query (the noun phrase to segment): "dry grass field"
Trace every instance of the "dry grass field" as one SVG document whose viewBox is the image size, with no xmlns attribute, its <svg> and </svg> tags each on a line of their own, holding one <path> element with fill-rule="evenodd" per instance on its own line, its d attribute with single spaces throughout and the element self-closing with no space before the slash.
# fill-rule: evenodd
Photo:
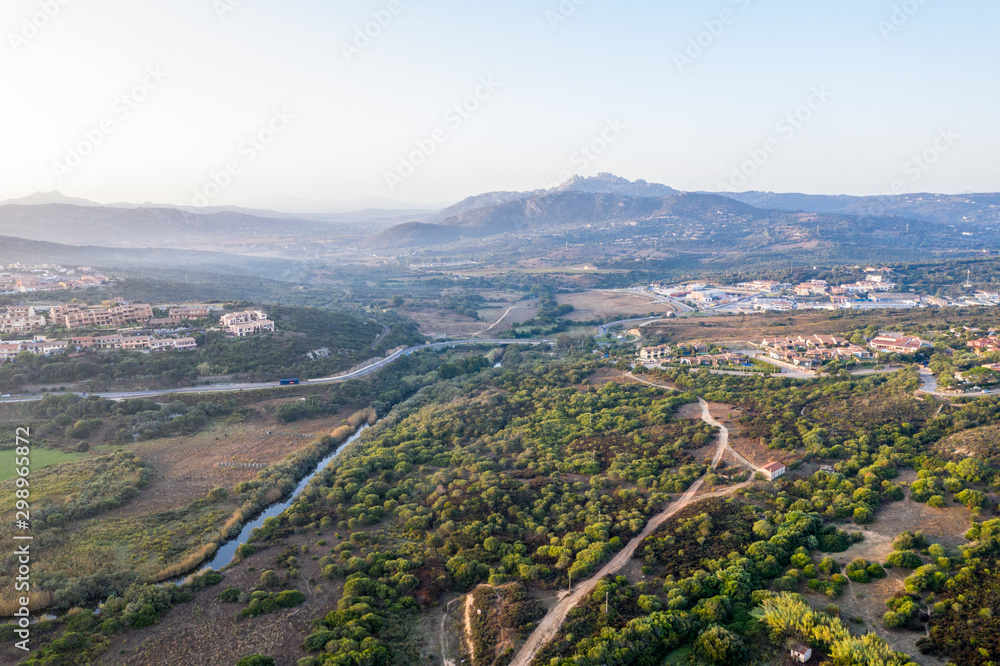
<svg viewBox="0 0 1000 666">
<path fill-rule="evenodd" d="M 672 306 L 645 295 L 606 290 L 590 290 L 577 293 L 558 294 L 557 303 L 573 305 L 574 310 L 567 318 L 573 321 L 584 321 L 598 318 L 620 316 L 636 314 L 642 316 L 652 313 L 665 315 L 676 311 Z"/>
<path fill-rule="evenodd" d="M 478 310 L 480 322 L 467 316 L 433 307 L 405 307 L 400 309 L 401 314 L 411 318 L 418 323 L 420 333 L 430 337 L 442 336 L 455 337 L 475 337 L 482 334 L 486 335 L 504 330 L 533 318 L 538 310 L 536 301 L 520 300 L 523 294 L 496 290 L 479 291 L 486 301 Z"/>
<path fill-rule="evenodd" d="M 261 470 L 257 468 L 220 467 L 218 463 L 254 463 L 268 465 L 275 463 L 300 449 L 317 437 L 328 434 L 355 410 L 346 408 L 342 413 L 321 419 L 285 425 L 278 424 L 271 416 L 236 424 L 218 424 L 192 436 L 173 437 L 140 442 L 127 448 L 153 467 L 156 473 L 151 483 L 136 499 L 106 515 L 110 519 L 176 510 L 204 496 L 215 487 L 231 488 L 237 483 L 254 478 Z"/>
<path fill-rule="evenodd" d="M 834 318 L 829 311 L 797 311 L 793 314 L 787 313 L 766 313 L 728 316 L 710 316 L 682 317 L 663 323 L 652 324 L 642 328 L 647 337 L 662 335 L 669 340 L 677 342 L 698 340 L 709 342 L 732 342 L 759 341 L 761 337 L 772 336 L 830 334 L 858 327 L 876 326 L 888 330 L 903 328 L 915 324 L 948 321 L 947 311 L 935 309 L 897 310 L 848 312 Z"/>
<path fill-rule="evenodd" d="M 40 575 L 65 575 L 70 579 L 92 576 L 136 575 L 142 581 L 157 581 L 185 573 L 213 552 L 217 542 L 245 517 L 243 504 L 246 498 L 233 492 L 237 483 L 254 479 L 267 467 L 285 460 L 327 434 L 341 441 L 368 415 L 350 407 L 335 415 L 291 424 L 279 424 L 274 414 L 278 406 L 289 398 L 256 402 L 242 419 L 224 419 L 193 435 L 156 439 L 123 446 L 100 446 L 81 462 L 55 468 L 34 487 L 38 504 L 71 505 L 81 494 L 94 493 L 95 476 L 117 450 L 135 455 L 140 464 L 152 469 L 148 483 L 131 486 L 135 493 L 106 509 L 67 521 L 59 531 L 45 532 L 43 546 L 32 560 L 32 569 Z M 281 489 L 263 487 L 265 504 L 280 499 Z M 256 463 L 259 468 L 219 467 L 219 463 Z M 129 482 L 117 476 L 105 482 L 110 485 Z M 210 492 L 219 487 L 225 492 Z M 7 599 L 0 593 L 0 603 Z"/>
</svg>

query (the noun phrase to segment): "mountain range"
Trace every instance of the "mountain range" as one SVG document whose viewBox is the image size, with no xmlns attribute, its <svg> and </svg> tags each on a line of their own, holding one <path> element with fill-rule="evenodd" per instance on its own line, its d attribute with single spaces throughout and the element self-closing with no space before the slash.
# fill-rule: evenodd
<svg viewBox="0 0 1000 666">
<path fill-rule="evenodd" d="M 503 235 L 586 233 L 591 239 L 627 244 L 629 239 L 642 238 L 663 247 L 686 248 L 702 251 L 741 251 L 749 247 L 777 247 L 812 244 L 865 243 L 895 247 L 921 247 L 956 250 L 994 247 L 1000 239 L 1000 194 L 956 195 L 915 194 L 890 197 L 831 196 L 758 192 L 732 193 L 680 192 L 667 186 L 626 180 L 607 173 L 590 178 L 575 178 L 552 190 L 490 193 L 471 197 L 422 221 L 394 226 L 368 239 L 365 246 L 402 250 L 472 242 Z"/>
<path fill-rule="evenodd" d="M 53 193 L 39 193 L 23 199 L 0 202 L 0 235 L 70 245 L 116 248 L 185 248 L 300 259 L 307 244 L 314 259 L 326 252 L 390 255 L 396 253 L 477 254 L 499 247 L 525 254 L 542 254 L 571 243 L 594 248 L 655 246 L 658 250 L 709 254 L 805 251 L 821 255 L 842 256 L 849 248 L 882 248 L 887 252 L 968 252 L 1000 248 L 1000 194 L 910 194 L 882 197 L 836 196 L 762 192 L 723 193 L 681 192 L 668 186 L 603 174 L 592 177 L 576 177 L 552 189 L 521 192 L 501 191 L 475 195 L 441 210 L 371 209 L 333 213 L 293 213 L 231 207 L 207 208 L 125 204 L 102 205 Z"/>
</svg>

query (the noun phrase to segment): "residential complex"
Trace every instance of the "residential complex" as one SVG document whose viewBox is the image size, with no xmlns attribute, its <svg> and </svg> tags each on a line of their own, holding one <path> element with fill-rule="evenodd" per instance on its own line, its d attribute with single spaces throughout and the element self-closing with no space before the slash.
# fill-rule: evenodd
<svg viewBox="0 0 1000 666">
<path fill-rule="evenodd" d="M 220 319 L 220 324 L 232 335 L 239 337 L 246 337 L 265 332 L 272 332 L 276 329 L 274 322 L 268 319 L 267 314 L 258 310 L 249 310 L 225 314 Z"/>
<path fill-rule="evenodd" d="M 870 340 L 868 346 L 853 344 L 843 337 L 821 334 L 763 338 L 758 345 L 762 355 L 775 361 L 806 369 L 819 366 L 828 361 L 865 361 L 874 360 L 878 351 L 890 353 L 913 353 L 922 349 L 933 349 L 932 344 L 919 338 L 886 332 Z M 640 361 L 656 361 L 688 365 L 706 366 L 745 365 L 751 361 L 746 354 L 736 353 L 708 354 L 709 348 L 703 344 L 646 346 L 640 349 L 639 354 Z M 1000 338 L 983 338 L 993 347 L 984 342 L 980 345 L 983 349 L 1000 351 Z"/>
<path fill-rule="evenodd" d="M 0 309 L 0 333 L 14 335 L 35 335 L 31 340 L 10 340 L 0 343 L 0 362 L 15 360 L 20 353 L 27 352 L 45 356 L 61 352 L 130 350 L 137 351 L 189 351 L 197 348 L 197 341 L 191 337 L 168 337 L 150 332 L 157 327 L 174 326 L 172 333 L 182 335 L 192 329 L 179 326 L 184 321 L 203 320 L 212 315 L 213 308 L 209 306 L 182 306 L 170 308 L 168 317 L 154 319 L 152 305 L 127 303 L 119 299 L 101 306 L 90 306 L 80 303 L 71 303 L 52 306 L 44 317 L 31 306 L 10 306 Z M 275 323 L 261 310 L 246 310 L 223 315 L 220 319 L 220 329 L 236 337 L 246 337 L 275 330 Z M 105 335 L 80 335 L 54 339 L 36 333 L 47 326 L 69 330 L 111 328 Z M 139 324 L 139 327 L 125 328 L 128 324 Z"/>
<path fill-rule="evenodd" d="M 195 338 L 157 338 L 146 336 L 133 336 L 109 335 L 107 336 L 84 336 L 67 339 L 49 339 L 41 336 L 29 341 L 12 341 L 0 344 L 0 362 L 15 360 L 19 353 L 26 352 L 47 356 L 57 353 L 72 351 L 94 350 L 183 351 L 190 351 L 198 348 Z"/>
<path fill-rule="evenodd" d="M 193 321 L 205 319 L 210 316 L 212 309 L 207 306 L 196 306 L 192 307 L 176 307 L 169 310 L 168 320 L 173 323 L 178 323 L 182 321 Z"/>
<path fill-rule="evenodd" d="M 710 354 L 707 345 L 695 343 L 694 344 L 664 345 L 642 348 L 639 353 L 640 359 L 644 361 L 653 360 L 667 361 L 681 365 L 710 366 L 722 366 L 745 365 L 750 363 L 750 358 L 744 353 L 726 353 Z"/>
<path fill-rule="evenodd" d="M 1000 338 L 991 335 L 987 337 L 982 338 L 968 342 L 967 346 L 973 350 L 978 355 L 983 355 L 989 353 L 1000 352 Z"/>
<path fill-rule="evenodd" d="M 123 326 L 129 323 L 144 323 L 153 318 L 153 310 L 149 304 L 129 304 L 125 303 L 112 307 L 91 307 L 81 304 L 72 303 L 52 307 L 49 311 L 49 320 L 52 325 L 62 327 L 70 330 L 84 328 L 116 327 Z"/>
<path fill-rule="evenodd" d="M 33 332 L 44 327 L 47 322 L 46 317 L 36 314 L 33 307 L 9 306 L 0 310 L 0 334 L 8 334 L 21 335 Z"/>
</svg>

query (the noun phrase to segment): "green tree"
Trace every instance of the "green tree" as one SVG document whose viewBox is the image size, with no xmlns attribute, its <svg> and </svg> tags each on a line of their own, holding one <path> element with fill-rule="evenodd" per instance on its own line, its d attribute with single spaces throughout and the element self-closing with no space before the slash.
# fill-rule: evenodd
<svg viewBox="0 0 1000 666">
<path fill-rule="evenodd" d="M 276 663 L 274 659 L 268 656 L 259 654 L 254 654 L 242 658 L 237 662 L 236 666 L 276 666 Z"/>
<path fill-rule="evenodd" d="M 703 663 L 727 666 L 743 663 L 747 656 L 747 648 L 738 635 L 723 627 L 714 625 L 700 634 L 696 640 L 694 645 L 696 653 Z"/>
</svg>

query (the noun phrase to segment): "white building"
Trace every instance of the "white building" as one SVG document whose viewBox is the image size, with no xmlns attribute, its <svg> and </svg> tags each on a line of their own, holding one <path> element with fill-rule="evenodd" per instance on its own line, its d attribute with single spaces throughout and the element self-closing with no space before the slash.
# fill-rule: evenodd
<svg viewBox="0 0 1000 666">
<path fill-rule="evenodd" d="M 800 663 L 806 663 L 812 658 L 812 650 L 810 647 L 800 644 L 794 644 L 790 650 L 790 655 L 792 658 Z"/>
<path fill-rule="evenodd" d="M 768 480 L 773 481 L 786 473 L 786 468 L 781 462 L 772 462 L 761 467 L 759 471 L 763 473 Z"/>
<path fill-rule="evenodd" d="M 276 329 L 274 322 L 268 319 L 267 314 L 257 309 L 226 314 L 220 318 L 221 325 L 231 334 L 237 337 L 246 337 L 265 332 L 272 332 Z"/>
</svg>

